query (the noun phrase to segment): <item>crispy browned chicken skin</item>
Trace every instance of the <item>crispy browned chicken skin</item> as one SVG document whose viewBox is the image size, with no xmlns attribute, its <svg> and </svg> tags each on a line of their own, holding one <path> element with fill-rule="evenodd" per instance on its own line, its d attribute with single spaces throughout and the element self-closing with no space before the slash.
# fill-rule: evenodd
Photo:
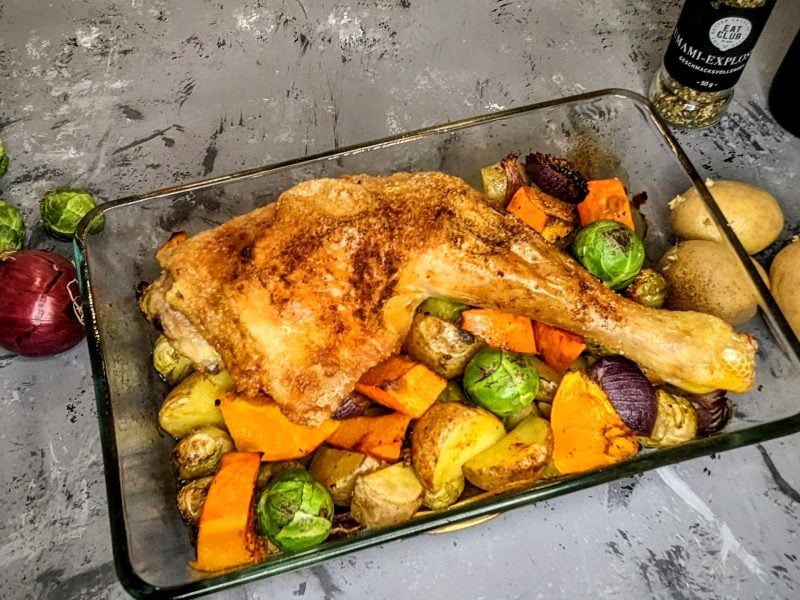
<svg viewBox="0 0 800 600">
<path fill-rule="evenodd" d="M 634 360 L 651 374 L 691 392 L 705 392 L 720 388 L 742 393 L 753 385 L 755 342 L 711 315 L 648 309 L 615 294 L 515 217 L 490 208 L 480 193 L 460 179 L 440 173 L 397 173 L 389 177 L 356 176 L 306 181 L 284 192 L 277 202 L 187 239 L 174 239 L 156 253 L 164 272 L 157 284 L 163 297 L 148 311 L 151 318 L 180 314 L 179 322 L 195 327 L 194 344 L 179 344 L 187 335 L 185 325 L 178 334 L 164 330 L 190 357 L 207 366 L 216 351 L 242 393 L 268 393 L 294 421 L 314 425 L 329 417 L 367 369 L 399 350 L 418 304 L 430 295 L 521 314 L 590 337 Z"/>
</svg>

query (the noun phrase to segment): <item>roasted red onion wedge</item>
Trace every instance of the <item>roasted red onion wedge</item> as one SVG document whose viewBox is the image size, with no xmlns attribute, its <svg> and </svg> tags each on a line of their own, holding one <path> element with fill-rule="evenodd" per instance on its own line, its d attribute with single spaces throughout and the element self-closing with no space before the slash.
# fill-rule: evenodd
<svg viewBox="0 0 800 600">
<path fill-rule="evenodd" d="M 633 361 L 621 356 L 610 356 L 599 359 L 588 371 L 587 375 L 601 387 L 608 397 L 612 405 L 626 424 L 639 435 L 648 436 L 652 431 L 656 416 L 656 402 L 654 388 L 639 368 Z"/>
</svg>

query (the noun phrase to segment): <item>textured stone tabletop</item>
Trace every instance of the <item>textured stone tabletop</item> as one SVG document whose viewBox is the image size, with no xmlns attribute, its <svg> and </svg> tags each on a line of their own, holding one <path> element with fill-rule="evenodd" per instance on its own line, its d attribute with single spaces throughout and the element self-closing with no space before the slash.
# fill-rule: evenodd
<svg viewBox="0 0 800 600">
<path fill-rule="evenodd" d="M 0 184 L 1 196 L 22 207 L 29 229 L 28 245 L 49 248 L 71 257 L 71 246 L 50 241 L 37 224 L 37 201 L 48 188 L 61 185 L 84 186 L 105 200 L 226 173 L 434 124 L 613 85 L 644 93 L 658 64 L 680 9 L 679 2 L 601 0 L 447 3 L 424 0 L 285 0 L 0 0 L 0 133 L 13 162 Z M 798 435 L 668 467 L 513 511 L 480 526 L 448 535 L 424 535 L 363 551 L 310 568 L 221 592 L 217 598 L 730 598 L 799 598 L 800 586 Z M 4 599 L 107 599 L 128 597 L 114 574 L 98 426 L 86 343 L 58 356 L 36 360 L 0 354 L 0 597 Z M 677 135 L 703 176 L 743 179 L 766 188 L 780 199 L 788 217 L 783 243 L 800 230 L 800 143 L 780 129 L 766 111 L 765 97 L 772 74 L 800 23 L 800 1 L 779 0 L 723 123 L 706 131 Z"/>
</svg>

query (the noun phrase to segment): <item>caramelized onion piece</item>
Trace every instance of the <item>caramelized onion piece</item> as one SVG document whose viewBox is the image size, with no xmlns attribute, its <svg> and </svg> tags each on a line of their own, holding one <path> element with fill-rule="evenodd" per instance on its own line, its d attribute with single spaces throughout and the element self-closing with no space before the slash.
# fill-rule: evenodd
<svg viewBox="0 0 800 600">
<path fill-rule="evenodd" d="M 360 416 L 372 405 L 372 401 L 361 393 L 354 390 L 344 399 L 339 407 L 331 417 L 338 420 Z"/>
<path fill-rule="evenodd" d="M 728 422 L 732 413 L 731 404 L 723 390 L 718 390 L 707 394 L 699 395 L 686 395 L 687 399 L 694 406 L 697 416 L 697 436 L 707 436 L 721 430 Z"/>
<path fill-rule="evenodd" d="M 550 155 L 536 152 L 527 156 L 525 160 L 525 171 L 531 182 L 536 184 L 541 190 L 563 201 L 573 204 L 579 204 L 588 194 L 588 186 L 586 180 L 568 160 Z"/>
<path fill-rule="evenodd" d="M 506 203 L 510 202 L 517 190 L 526 185 L 523 175 L 517 160 L 517 155 L 511 153 L 499 162 L 505 173 L 506 179 L 506 190 L 505 199 Z"/>
</svg>

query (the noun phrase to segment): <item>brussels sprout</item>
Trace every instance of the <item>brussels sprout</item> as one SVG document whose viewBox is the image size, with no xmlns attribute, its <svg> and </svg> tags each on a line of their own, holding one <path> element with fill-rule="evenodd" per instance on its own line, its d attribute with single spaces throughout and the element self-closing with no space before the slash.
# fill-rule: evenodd
<svg viewBox="0 0 800 600">
<path fill-rule="evenodd" d="M 457 324 L 461 324 L 461 312 L 469 307 L 464 304 L 441 298 L 429 297 L 418 306 L 417 313 L 432 315 L 441 319 Z"/>
<path fill-rule="evenodd" d="M 0 178 L 6 173 L 9 162 L 9 159 L 1 139 L 0 142 Z"/>
<path fill-rule="evenodd" d="M 213 476 L 206 476 L 192 481 L 182 486 L 178 492 L 177 499 L 178 508 L 184 520 L 193 525 L 198 525 L 204 503 L 206 499 L 208 491 L 213 480 Z"/>
<path fill-rule="evenodd" d="M 193 369 L 193 364 L 188 358 L 176 350 L 164 335 L 159 335 L 154 346 L 152 361 L 155 369 L 168 384 L 175 385 L 187 376 Z"/>
<path fill-rule="evenodd" d="M 463 380 L 464 389 L 470 399 L 481 406 L 501 417 L 506 417 L 521 410 L 530 404 L 536 396 L 539 386 L 539 375 L 534 358 L 528 355 L 495 348 L 485 348 L 475 355 L 465 369 Z"/>
<path fill-rule="evenodd" d="M 638 303 L 648 307 L 657 308 L 662 307 L 665 301 L 667 293 L 667 282 L 664 276 L 653 269 L 647 268 L 643 268 L 631 283 L 625 289 L 625 295 Z"/>
<path fill-rule="evenodd" d="M 218 468 L 223 455 L 234 450 L 233 441 L 227 432 L 217 427 L 207 426 L 196 429 L 181 439 L 175 447 L 172 454 L 172 458 L 182 480 L 191 480 L 213 474 Z"/>
<path fill-rule="evenodd" d="M 328 536 L 331 529 L 334 512 L 333 500 L 327 490 L 303 469 L 289 469 L 276 475 L 265 490 L 259 496 L 256 507 L 256 516 L 260 531 L 281 550 L 287 552 L 296 552 L 312 548 L 325 540 Z"/>
<path fill-rule="evenodd" d="M 669 393 L 660 387 L 656 392 L 656 398 L 657 406 L 655 422 L 651 434 L 646 437 L 639 437 L 640 445 L 648 447 L 664 447 L 673 446 L 694 439 L 697 433 L 697 417 L 694 407 L 687 399 L 679 395 Z"/>
<path fill-rule="evenodd" d="M 234 383 L 227 371 L 223 370 L 216 374 L 211 374 L 198 371 L 193 372 L 170 391 L 159 410 L 158 418 L 161 428 L 176 439 L 182 438 L 196 428 L 211 425 L 224 426 L 224 419 L 218 405 L 219 398 L 228 390 L 233 389 Z"/>
<path fill-rule="evenodd" d="M 46 192 L 39 204 L 42 221 L 47 232 L 57 239 L 69 240 L 74 233 L 80 220 L 91 210 L 95 207 L 95 202 L 92 196 L 87 192 L 82 190 L 69 188 L 60 188 Z M 105 221 L 103 215 L 92 221 L 88 229 L 89 233 L 98 233 L 103 229 Z"/>
<path fill-rule="evenodd" d="M 20 211 L 14 206 L 0 198 L 0 254 L 6 252 L 17 251 L 22 248 L 25 235 L 25 228 Z"/>
<path fill-rule="evenodd" d="M 643 265 L 645 257 L 644 245 L 631 228 L 615 221 L 601 220 L 592 223 L 578 232 L 572 247 L 574 256 L 587 270 L 600 279 L 613 290 L 622 289 L 634 280 Z"/>
</svg>

